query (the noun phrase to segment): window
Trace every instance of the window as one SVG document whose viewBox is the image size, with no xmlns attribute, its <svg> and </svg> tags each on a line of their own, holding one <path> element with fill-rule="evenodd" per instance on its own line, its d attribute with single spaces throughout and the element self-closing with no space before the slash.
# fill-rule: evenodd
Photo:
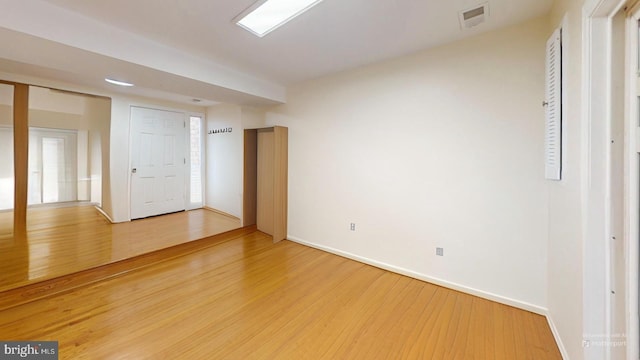
<svg viewBox="0 0 640 360">
<path fill-rule="evenodd" d="M 190 116 L 190 130 L 189 134 L 190 140 L 189 142 L 190 146 L 190 161 L 189 202 L 189 208 L 198 208 L 203 206 L 203 202 L 202 169 L 203 165 L 202 156 L 202 116 Z"/>
<path fill-rule="evenodd" d="M 78 201 L 78 178 L 77 174 L 78 160 L 77 131 L 29 127 L 29 160 L 28 167 L 29 171 L 28 184 L 28 205 L 74 201 Z"/>
</svg>

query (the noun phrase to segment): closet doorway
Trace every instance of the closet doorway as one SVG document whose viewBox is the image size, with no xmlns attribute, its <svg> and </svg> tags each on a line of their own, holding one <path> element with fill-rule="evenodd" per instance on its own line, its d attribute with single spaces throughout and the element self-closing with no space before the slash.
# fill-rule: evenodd
<svg viewBox="0 0 640 360">
<path fill-rule="evenodd" d="M 269 128 L 245 130 L 244 139 L 243 226 L 256 225 L 257 229 L 272 236 L 275 243 L 287 238 L 288 178 L 288 128 L 279 126 Z"/>
</svg>

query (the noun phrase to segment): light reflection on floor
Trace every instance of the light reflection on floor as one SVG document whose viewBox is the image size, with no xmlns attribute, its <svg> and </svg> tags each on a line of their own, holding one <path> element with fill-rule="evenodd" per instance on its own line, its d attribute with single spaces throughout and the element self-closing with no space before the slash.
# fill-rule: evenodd
<svg viewBox="0 0 640 360">
<path fill-rule="evenodd" d="M 111 225 L 93 206 L 84 204 L 80 206 L 46 207 L 29 208 L 26 234 L 18 234 L 5 224 L 12 224 L 12 212 L 0 212 L 0 223 L 3 227 L 0 234 L 5 234 L 0 240 L 0 291 L 84 270 L 161 249 L 225 232 L 240 227 L 240 220 L 203 209 L 200 209 Z"/>
</svg>

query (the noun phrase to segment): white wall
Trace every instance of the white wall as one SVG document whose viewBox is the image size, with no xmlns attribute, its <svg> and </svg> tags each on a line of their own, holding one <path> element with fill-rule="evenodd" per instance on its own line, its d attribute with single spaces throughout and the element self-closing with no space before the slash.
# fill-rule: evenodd
<svg viewBox="0 0 640 360">
<path fill-rule="evenodd" d="M 75 95 L 46 88 L 31 86 L 29 90 L 29 109 L 44 110 L 54 112 L 79 115 L 84 115 L 86 111 L 86 104 L 87 96 Z"/>
<path fill-rule="evenodd" d="M 206 196 L 205 205 L 228 214 L 241 218 L 242 214 L 243 180 L 243 153 L 244 129 L 265 127 L 265 110 L 226 104 L 221 104 L 207 108 L 206 143 Z M 209 134 L 210 130 L 232 128 L 232 133 Z"/>
<path fill-rule="evenodd" d="M 243 145 L 242 110 L 240 106 L 223 104 L 207 108 L 206 135 L 206 194 L 205 205 L 215 209 L 237 217 L 241 217 L 242 191 L 242 174 L 243 168 L 242 149 Z M 212 134 L 208 133 L 213 130 L 231 128 L 232 132 Z"/>
<path fill-rule="evenodd" d="M 583 337 L 583 326 L 582 322 L 583 310 L 583 195 L 583 136 L 584 126 L 581 119 L 582 69 L 582 0 L 560 0 L 555 2 L 551 15 L 550 26 L 546 34 L 550 36 L 554 29 L 562 25 L 562 20 L 566 15 L 566 23 L 563 27 L 563 45 L 564 63 L 569 65 L 564 67 L 563 86 L 566 96 L 563 102 L 563 181 L 547 183 L 549 208 L 548 261 L 548 305 L 549 317 L 568 356 L 572 359 L 583 359 L 582 341 Z"/>
<path fill-rule="evenodd" d="M 15 188 L 14 171 L 14 158 L 13 129 L 8 127 L 0 127 L 0 211 L 14 208 L 14 192 Z M 3 233 L 6 229 L 2 229 Z"/>
<path fill-rule="evenodd" d="M 91 158 L 90 150 L 91 148 L 89 142 L 89 132 L 86 130 L 78 130 L 77 135 L 77 175 L 78 179 L 77 190 L 77 199 L 80 201 L 91 201 L 90 163 Z"/>
<path fill-rule="evenodd" d="M 0 84 L 0 210 L 4 210 L 13 208 L 14 202 L 14 179 L 13 130 L 13 111 L 12 107 L 13 103 L 13 87 L 5 84 Z"/>
<path fill-rule="evenodd" d="M 242 125 L 243 129 L 251 129 L 265 127 L 265 109 L 246 107 L 242 107 L 241 111 L 242 117 Z"/>
<path fill-rule="evenodd" d="M 544 95 L 544 48 L 548 25 L 544 18 L 409 56 L 308 82 L 289 90 L 289 102 L 267 113 L 267 124 L 289 126 L 289 238 L 338 252 L 345 253 L 441 283 L 541 312 L 546 308 L 547 250 L 547 189 L 543 176 L 543 139 L 544 113 L 540 105 Z M 444 257 L 435 257 L 435 247 L 444 247 Z M 357 231 L 349 232 L 349 222 L 357 223 Z"/>
<path fill-rule="evenodd" d="M 88 141 L 89 159 L 88 172 L 90 184 L 90 201 L 103 208 L 105 203 L 110 204 L 110 189 L 106 186 L 110 183 L 108 180 L 109 172 L 106 170 L 104 165 L 109 163 L 109 141 L 111 122 L 111 100 L 107 98 L 86 98 L 85 115 L 89 125 L 88 132 Z M 103 194 L 109 198 L 103 200 Z M 104 182 L 103 177 L 108 177 Z"/>
</svg>

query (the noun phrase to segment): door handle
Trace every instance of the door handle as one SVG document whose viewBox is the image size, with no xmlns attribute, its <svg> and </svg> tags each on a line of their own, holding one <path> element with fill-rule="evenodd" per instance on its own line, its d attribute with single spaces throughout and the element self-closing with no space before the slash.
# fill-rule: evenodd
<svg viewBox="0 0 640 360">
<path fill-rule="evenodd" d="M 131 172 L 135 174 L 137 172 L 137 168 L 133 168 Z"/>
</svg>

